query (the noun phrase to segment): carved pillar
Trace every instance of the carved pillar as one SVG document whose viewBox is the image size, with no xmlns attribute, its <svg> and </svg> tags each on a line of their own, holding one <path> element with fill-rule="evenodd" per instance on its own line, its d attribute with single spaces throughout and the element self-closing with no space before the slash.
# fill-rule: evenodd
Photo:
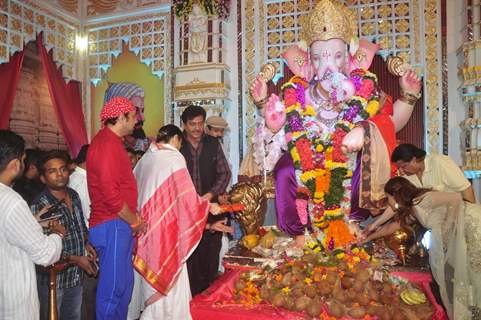
<svg viewBox="0 0 481 320">
<path fill-rule="evenodd" d="M 199 105 L 205 108 L 208 115 L 219 115 L 226 118 L 231 104 L 230 94 L 231 90 L 231 70 L 227 65 L 227 54 L 235 54 L 236 48 L 227 48 L 229 23 L 215 16 L 208 16 L 199 6 L 194 5 L 190 14 L 187 18 L 175 19 L 175 35 L 174 39 L 178 39 L 175 45 L 175 49 L 174 90 L 174 123 L 181 124 L 180 116 L 185 108 L 192 104 Z"/>
</svg>

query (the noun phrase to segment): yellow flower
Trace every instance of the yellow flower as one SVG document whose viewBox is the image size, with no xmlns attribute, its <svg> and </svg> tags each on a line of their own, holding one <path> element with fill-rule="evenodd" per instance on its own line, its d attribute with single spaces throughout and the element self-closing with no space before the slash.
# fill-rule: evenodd
<svg viewBox="0 0 481 320">
<path fill-rule="evenodd" d="M 287 287 L 282 288 L 282 290 L 284 293 L 288 294 L 290 291 L 289 287 L 285 286 Z"/>
<path fill-rule="evenodd" d="M 335 216 L 339 216 L 337 215 L 341 214 L 341 208 L 335 208 L 337 209 L 329 210 L 325 210 L 325 212 L 324 212 L 326 216 L 334 217 Z"/>
<path fill-rule="evenodd" d="M 353 261 L 357 263 L 360 262 L 360 258 L 356 256 L 354 258 L 353 256 Z"/>
<path fill-rule="evenodd" d="M 317 199 L 322 199 L 324 196 L 324 192 L 315 192 L 314 194 L 314 198 Z"/>
<path fill-rule="evenodd" d="M 287 113 L 297 110 L 300 112 L 300 110 L 299 110 L 301 105 L 299 104 L 301 103 L 296 103 L 286 108 L 286 113 Z"/>
<path fill-rule="evenodd" d="M 356 247 L 352 249 L 352 253 L 356 254 L 359 253 L 359 248 Z"/>
<path fill-rule="evenodd" d="M 288 113 L 296 110 L 296 105 L 293 105 L 286 108 L 286 113 Z"/>
<path fill-rule="evenodd" d="M 316 249 L 315 247 L 313 251 L 316 253 L 318 253 L 322 250 L 321 249 L 320 247 L 316 247 Z"/>
<path fill-rule="evenodd" d="M 350 99 L 355 100 L 359 101 L 362 105 L 363 105 L 367 104 L 367 100 L 364 98 L 360 96 L 354 96 Z"/>
<path fill-rule="evenodd" d="M 303 112 L 303 115 L 306 116 L 315 116 L 316 114 L 316 113 L 313 107 L 312 106 L 308 105 Z"/>
<path fill-rule="evenodd" d="M 309 180 L 314 179 L 315 179 L 316 176 L 314 171 L 310 170 L 312 171 L 308 171 L 301 174 L 300 178 L 303 183 L 306 184 Z"/>
<path fill-rule="evenodd" d="M 337 168 L 345 168 L 347 167 L 347 163 L 340 162 L 336 162 L 329 160 L 327 161 L 326 161 L 325 165 L 327 169 L 332 169 L 330 170 Z"/>
<path fill-rule="evenodd" d="M 311 279 L 308 277 L 307 276 L 304 280 L 305 283 L 309 285 L 312 283 L 312 279 Z"/>
<path fill-rule="evenodd" d="M 298 153 L 296 148 L 292 148 L 294 149 L 291 149 L 291 156 L 294 162 L 299 161 L 300 161 L 300 158 L 299 153 Z"/>
<path fill-rule="evenodd" d="M 336 256 L 337 259 L 340 260 L 344 259 L 345 258 L 345 254 L 341 252 L 342 253 L 338 253 Z"/>
<path fill-rule="evenodd" d="M 292 137 L 295 141 L 298 137 L 299 138 L 303 133 L 304 135 L 304 131 L 297 131 L 292 133 Z"/>
<path fill-rule="evenodd" d="M 324 148 L 322 144 L 320 144 L 316 146 L 316 151 L 319 152 L 323 152 L 324 150 Z"/>
<path fill-rule="evenodd" d="M 308 247 L 312 249 L 317 246 L 317 242 L 313 241 L 308 241 L 306 244 Z"/>
<path fill-rule="evenodd" d="M 375 115 L 378 112 L 379 108 L 379 103 L 377 100 L 373 100 L 369 102 L 365 109 L 365 110 L 369 115 L 371 117 Z"/>
</svg>

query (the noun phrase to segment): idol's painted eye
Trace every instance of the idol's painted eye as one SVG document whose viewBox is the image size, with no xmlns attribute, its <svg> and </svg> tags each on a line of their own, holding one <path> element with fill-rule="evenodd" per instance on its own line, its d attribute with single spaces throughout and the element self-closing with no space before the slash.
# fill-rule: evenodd
<svg viewBox="0 0 481 320">
<path fill-rule="evenodd" d="M 337 52 L 335 56 L 336 59 L 341 59 L 343 56 L 341 52 Z"/>
</svg>

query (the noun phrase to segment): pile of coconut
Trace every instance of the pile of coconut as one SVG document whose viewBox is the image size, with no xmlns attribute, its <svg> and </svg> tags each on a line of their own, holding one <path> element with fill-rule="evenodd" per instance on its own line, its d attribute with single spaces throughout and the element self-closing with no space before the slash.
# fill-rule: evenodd
<svg viewBox="0 0 481 320">
<path fill-rule="evenodd" d="M 274 268 L 267 268 L 261 271 L 242 272 L 235 285 L 235 296 L 238 300 L 245 296 L 247 288 L 255 287 L 258 291 L 259 303 L 269 303 L 275 307 L 284 308 L 290 311 L 304 312 L 309 319 L 318 318 L 323 314 L 338 318 L 362 319 L 370 315 L 373 319 L 390 320 L 418 320 L 431 319 L 434 312 L 434 308 L 422 291 L 407 282 L 403 282 L 389 276 L 387 272 L 363 261 L 358 264 L 353 268 L 342 262 L 334 264 L 326 264 L 320 260 L 313 254 L 306 254 L 301 259 L 286 261 Z"/>
</svg>

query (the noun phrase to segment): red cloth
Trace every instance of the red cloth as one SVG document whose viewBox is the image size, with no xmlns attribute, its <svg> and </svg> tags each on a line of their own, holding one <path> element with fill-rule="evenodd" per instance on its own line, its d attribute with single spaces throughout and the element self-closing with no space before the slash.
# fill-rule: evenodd
<svg viewBox="0 0 481 320">
<path fill-rule="evenodd" d="M 378 114 L 367 120 L 374 124 L 375 124 L 378 129 L 383 137 L 389 152 L 389 156 L 391 156 L 393 151 L 395 148 L 397 143 L 396 140 L 396 136 L 394 124 L 391 117 L 393 113 L 393 104 L 391 96 L 387 96 L 382 107 Z M 391 163 L 391 176 L 395 176 L 397 169 L 394 164 Z"/>
<path fill-rule="evenodd" d="M 161 158 L 155 159 L 148 153 L 136 169 L 136 175 L 139 179 L 139 185 L 146 188 L 151 187 L 156 190 L 140 210 L 140 214 L 146 221 L 147 229 L 145 233 L 138 238 L 136 255 L 134 257 L 134 268 L 161 294 L 166 295 L 175 283 L 183 265 L 191 252 L 198 244 L 203 234 L 208 212 L 209 202 L 200 198 L 196 191 L 186 167 L 176 170 L 171 174 L 169 167 L 177 165 L 168 163 L 162 164 Z M 154 161 L 158 163 L 158 167 L 161 172 L 152 172 L 147 178 L 145 170 L 151 170 Z M 163 156 L 168 161 L 175 160 L 167 154 Z M 141 194 L 151 194 L 151 190 L 141 190 Z M 182 164 L 182 158 L 177 161 Z M 181 154 L 176 151 L 180 159 Z"/>
<path fill-rule="evenodd" d="M 41 32 L 37 38 L 39 53 L 47 80 L 50 95 L 55 113 L 64 138 L 72 156 L 76 157 L 81 147 L 88 142 L 84 116 L 82 106 L 80 82 L 75 81 L 65 82 L 61 69 L 56 66 L 52 56 L 52 51 L 48 52 L 43 45 L 43 36 Z"/>
<path fill-rule="evenodd" d="M 106 102 L 100 114 L 100 118 L 101 122 L 103 122 L 108 119 L 116 118 L 125 113 L 131 112 L 136 110 L 135 107 L 131 101 L 125 97 L 118 96 L 113 98 Z"/>
<path fill-rule="evenodd" d="M 120 138 L 113 131 L 106 127 L 99 131 L 92 141 L 89 148 L 87 156 L 87 178 L 89 194 L 91 201 L 91 213 L 89 221 L 90 227 L 118 218 L 118 214 L 122 208 L 123 204 L 126 203 L 132 212 L 136 212 L 137 206 L 137 190 L 136 181 L 133 174 L 130 161 L 127 153 Z"/>
<path fill-rule="evenodd" d="M 290 312 L 281 308 L 277 308 L 268 304 L 262 304 L 251 307 L 248 307 L 233 303 L 230 304 L 222 302 L 232 300 L 234 292 L 234 285 L 240 274 L 241 270 L 229 270 L 222 276 L 208 289 L 203 293 L 196 296 L 191 302 L 191 313 L 193 320 L 215 319 L 230 320 L 271 320 L 275 319 L 290 320 L 297 320 L 306 319 L 304 313 Z M 433 295 L 429 284 L 432 280 L 429 274 L 418 272 L 397 272 L 392 274 L 404 278 L 414 283 L 421 285 L 428 298 L 435 308 L 435 312 L 432 317 L 433 320 L 448 320 L 447 316 L 440 305 L 438 305 Z M 341 319 L 347 320 L 351 318 L 345 317 Z"/>
<path fill-rule="evenodd" d="M 9 62 L 0 65 L 0 129 L 7 129 L 9 126 L 10 115 L 12 111 L 13 107 L 13 103 L 16 92 L 17 85 L 20 74 L 22 64 L 24 56 L 24 50 L 16 53 L 11 57 Z"/>
</svg>

